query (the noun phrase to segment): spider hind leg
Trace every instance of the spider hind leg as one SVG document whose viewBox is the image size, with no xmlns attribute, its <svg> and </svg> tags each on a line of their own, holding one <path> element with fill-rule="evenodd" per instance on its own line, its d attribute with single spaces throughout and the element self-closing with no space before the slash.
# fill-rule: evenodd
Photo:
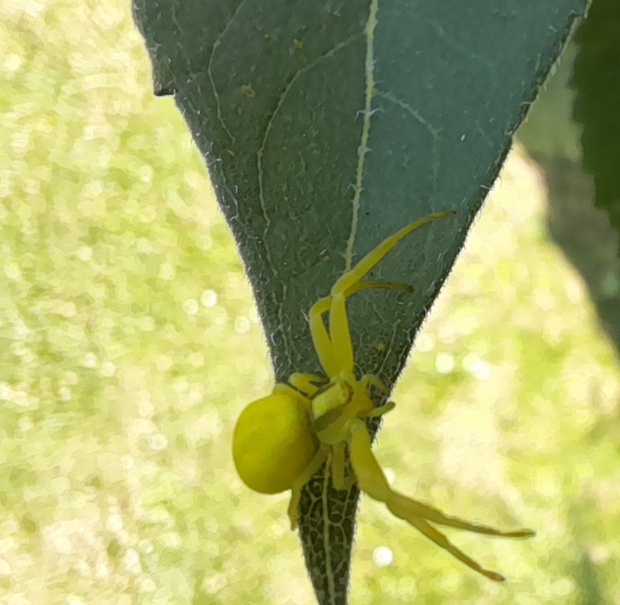
<svg viewBox="0 0 620 605">
<path fill-rule="evenodd" d="M 430 523 L 441 525 L 481 534 L 504 537 L 521 538 L 533 536 L 534 532 L 528 529 L 521 529 L 513 531 L 504 531 L 466 521 L 460 518 L 448 516 L 435 508 L 399 494 L 390 487 L 382 470 L 372 452 L 370 438 L 363 420 L 358 420 L 352 428 L 349 446 L 351 461 L 360 489 L 374 499 L 385 503 L 390 511 L 396 516 L 408 522 L 436 544 L 475 571 L 494 581 L 503 581 L 504 577 L 497 572 L 485 569 L 458 548 Z"/>
</svg>

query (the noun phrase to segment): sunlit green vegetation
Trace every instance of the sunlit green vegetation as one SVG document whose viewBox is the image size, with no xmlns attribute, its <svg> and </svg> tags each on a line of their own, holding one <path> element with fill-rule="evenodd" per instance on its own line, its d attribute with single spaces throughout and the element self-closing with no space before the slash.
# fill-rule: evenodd
<svg viewBox="0 0 620 605">
<path fill-rule="evenodd" d="M 172 100 L 152 97 L 149 65 L 143 44 L 131 21 L 129 1 L 5 0 L 0 5 L 0 253 L 0 602 L 10 604 L 208 604 L 212 603 L 309 604 L 314 601 L 296 536 L 288 530 L 285 495 L 270 498 L 249 492 L 235 476 L 230 454 L 231 426 L 244 403 L 269 391 L 272 378 L 265 344 L 234 243 L 216 206 L 203 163 Z M 620 603 L 620 420 L 620 365 L 613 346 L 602 335 L 581 278 L 549 240 L 545 230 L 546 191 L 536 167 L 519 151 L 513 154 L 422 334 L 394 397 L 399 407 L 387 417 L 376 451 L 401 491 L 437 504 L 447 512 L 501 526 L 532 526 L 539 534 L 531 541 L 501 541 L 454 533 L 452 538 L 483 563 L 508 574 L 510 582 L 500 586 L 479 578 L 370 500 L 362 500 L 353 571 L 351 603 L 500 604 L 523 605 Z"/>
</svg>

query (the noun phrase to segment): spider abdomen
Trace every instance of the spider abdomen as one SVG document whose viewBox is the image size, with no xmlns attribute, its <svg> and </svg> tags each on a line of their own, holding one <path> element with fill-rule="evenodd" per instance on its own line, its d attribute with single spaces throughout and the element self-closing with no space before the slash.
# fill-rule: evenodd
<svg viewBox="0 0 620 605">
<path fill-rule="evenodd" d="M 308 465 L 318 450 L 319 444 L 311 426 L 310 419 L 302 402 L 281 393 L 274 393 L 248 405 L 241 414 L 236 424 L 233 435 L 233 459 L 239 476 L 248 487 L 260 493 L 271 494 L 279 493 L 292 488 L 293 482 Z"/>
</svg>

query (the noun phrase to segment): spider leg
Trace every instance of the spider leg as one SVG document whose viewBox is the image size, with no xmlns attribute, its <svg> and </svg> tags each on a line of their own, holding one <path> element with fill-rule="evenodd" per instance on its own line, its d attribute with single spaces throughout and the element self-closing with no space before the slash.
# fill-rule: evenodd
<svg viewBox="0 0 620 605">
<path fill-rule="evenodd" d="M 298 508 L 302 488 L 312 478 L 325 462 L 329 451 L 323 447 L 318 450 L 316 454 L 309 464 L 295 480 L 291 489 L 291 498 L 288 509 L 288 514 L 291 525 L 291 530 L 295 530 L 297 526 Z"/>
<path fill-rule="evenodd" d="M 397 289 L 404 290 L 408 292 L 413 292 L 415 288 L 411 285 L 403 282 L 373 281 L 359 281 L 345 293 L 347 298 L 358 291 L 368 289 Z"/>
<path fill-rule="evenodd" d="M 528 537 L 534 535 L 531 530 L 502 531 L 486 526 L 475 524 L 455 517 L 451 517 L 432 507 L 406 497 L 392 490 L 371 449 L 371 440 L 364 423 L 360 420 L 351 428 L 351 440 L 349 446 L 351 461 L 360 488 L 372 498 L 385 503 L 390 511 L 396 516 L 410 523 L 428 538 L 460 560 L 475 571 L 493 580 L 501 581 L 505 578 L 496 572 L 484 569 L 475 561 L 466 555 L 435 528 L 431 526 L 429 522 L 482 534 L 507 537 Z"/>
<path fill-rule="evenodd" d="M 370 288 L 385 288 L 408 289 L 412 287 L 399 282 L 361 282 L 362 278 L 394 247 L 407 235 L 431 221 L 440 218 L 451 216 L 453 212 L 436 212 L 411 223 L 400 230 L 385 240 L 369 253 L 352 269 L 341 276 L 335 283 L 331 291 L 331 295 L 318 300 L 310 309 L 310 325 L 313 342 L 321 365 L 329 376 L 335 375 L 339 369 L 352 367 L 352 356 L 349 332 L 345 306 L 345 299 L 360 290 Z M 330 315 L 330 330 L 328 334 L 321 316 L 326 312 L 334 309 L 333 296 L 339 297 L 337 316 L 333 322 L 336 327 L 336 335 L 332 329 L 331 312 Z M 336 354 L 337 349 L 333 346 L 335 342 L 346 347 L 345 353 L 342 357 Z M 336 365 L 337 357 L 341 357 L 340 361 L 343 365 Z"/>
<path fill-rule="evenodd" d="M 501 530 L 491 527 L 466 521 L 460 518 L 446 515 L 432 506 L 415 501 L 394 491 L 393 495 L 388 505 L 391 511 L 398 516 L 408 521 L 407 515 L 412 518 L 424 518 L 434 523 L 480 534 L 501 537 L 510 537 L 517 538 L 534 536 L 534 531 L 527 529 L 523 529 L 508 531 Z"/>
<path fill-rule="evenodd" d="M 393 282 L 359 281 L 350 285 L 345 292 L 338 292 L 334 296 L 334 288 L 330 295 L 321 298 L 314 303 L 310 309 L 309 316 L 310 330 L 315 349 L 321 365 L 328 376 L 336 376 L 342 369 L 353 372 L 353 354 L 346 309 L 346 298 L 362 290 L 369 289 L 398 289 L 411 291 L 414 287 L 401 282 Z M 329 311 L 329 333 L 323 320 L 323 315 Z"/>
<path fill-rule="evenodd" d="M 315 395 L 318 390 L 328 382 L 327 378 L 313 374 L 305 373 L 294 373 L 289 378 L 289 382 L 293 387 L 309 397 Z"/>
<path fill-rule="evenodd" d="M 346 489 L 345 473 L 346 463 L 344 442 L 342 442 L 333 446 L 331 458 L 332 477 L 333 485 L 336 490 L 342 490 Z"/>
<path fill-rule="evenodd" d="M 393 288 L 403 289 L 403 284 L 399 282 L 382 282 L 382 286 L 377 286 L 377 282 L 367 282 L 373 285 L 360 285 L 363 277 L 389 252 L 406 236 L 434 219 L 450 216 L 451 212 L 438 212 L 422 218 L 409 224 L 381 243 L 358 262 L 353 268 L 342 275 L 335 283 L 331 291 L 331 303 L 329 307 L 329 340 L 331 341 L 332 361 L 338 371 L 353 372 L 354 368 L 354 360 L 348 318 L 346 308 L 346 298 L 359 290 L 370 287 Z M 328 304 L 330 297 L 323 299 L 323 305 Z M 331 377 L 335 374 L 328 372 Z"/>
<path fill-rule="evenodd" d="M 372 386 L 378 390 L 382 394 L 387 396 L 389 394 L 389 390 L 385 384 L 378 376 L 371 374 L 367 374 L 362 377 L 360 381 L 365 388 Z"/>
<path fill-rule="evenodd" d="M 346 292 L 357 283 L 377 264 L 405 237 L 417 229 L 430 222 L 436 219 L 452 216 L 455 213 L 443 211 L 430 214 L 405 226 L 382 242 L 364 257 L 349 271 L 344 274 L 337 280 L 332 289 L 332 294 L 339 292 Z"/>
<path fill-rule="evenodd" d="M 342 371 L 353 372 L 354 368 L 354 359 L 347 312 L 346 307 L 346 298 L 362 290 L 369 289 L 392 289 L 413 290 L 410 285 L 399 282 L 357 282 L 352 284 L 344 291 L 339 291 L 333 288 L 330 295 L 320 299 L 311 308 L 309 313 L 312 338 L 321 364 L 329 376 L 335 376 Z M 329 311 L 329 332 L 326 330 L 322 315 Z"/>
<path fill-rule="evenodd" d="M 328 376 L 334 376 L 338 374 L 338 369 L 334 350 L 330 336 L 327 330 L 322 315 L 330 310 L 331 296 L 320 298 L 320 299 L 313 304 L 309 312 L 309 319 L 311 335 L 317 356 L 321 365 Z"/>
<path fill-rule="evenodd" d="M 366 418 L 379 417 L 393 410 L 396 406 L 395 402 L 389 401 L 383 405 L 379 407 L 375 407 L 363 410 L 357 414 L 358 418 Z"/>
<path fill-rule="evenodd" d="M 387 413 L 395 408 L 396 404 L 391 401 L 386 401 L 384 404 L 377 407 L 372 406 L 361 410 L 357 415 L 358 418 L 366 418 L 379 417 Z M 378 390 L 383 395 L 387 396 L 389 392 L 386 385 L 375 375 L 368 374 L 361 377 L 360 383 L 365 390 L 367 391 L 371 385 Z"/>
<path fill-rule="evenodd" d="M 344 490 L 348 490 L 354 486 L 357 482 L 357 480 L 351 468 L 349 467 L 350 472 L 345 475 L 345 479 L 343 488 Z"/>
<path fill-rule="evenodd" d="M 436 544 L 451 554 L 456 558 L 475 571 L 492 580 L 501 582 L 505 581 L 505 577 L 497 572 L 484 568 L 477 562 L 462 551 L 452 543 L 449 539 L 423 519 L 419 518 L 409 522 L 424 535 Z"/>
<path fill-rule="evenodd" d="M 337 365 L 338 373 L 343 371 L 353 376 L 354 368 L 354 356 L 346 305 L 346 292 L 335 292 L 332 289 L 331 303 L 329 315 L 329 330 L 334 351 L 335 361 Z"/>
</svg>

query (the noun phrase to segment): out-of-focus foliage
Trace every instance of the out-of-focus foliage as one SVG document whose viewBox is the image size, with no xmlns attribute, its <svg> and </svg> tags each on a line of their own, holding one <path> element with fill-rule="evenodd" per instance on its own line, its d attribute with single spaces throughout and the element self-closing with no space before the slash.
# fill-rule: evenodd
<svg viewBox="0 0 620 605">
<path fill-rule="evenodd" d="M 620 236 L 620 2 L 616 0 L 594 0 L 586 20 L 575 38 L 579 49 L 575 65 L 573 83 L 577 91 L 574 113 L 575 118 L 583 127 L 582 141 L 584 166 L 594 177 L 597 205 L 606 210 L 616 231 Z"/>
<path fill-rule="evenodd" d="M 517 132 L 517 139 L 526 147 L 529 154 L 540 160 L 544 158 L 560 158 L 576 162 L 581 161 L 581 129 L 574 121 L 572 116 L 575 93 L 570 87 L 576 52 L 574 42 L 570 42 L 563 51 L 542 88 L 538 97 L 529 111 L 524 122 Z"/>
<path fill-rule="evenodd" d="M 286 496 L 268 498 L 250 492 L 236 479 L 229 452 L 231 427 L 242 406 L 270 389 L 267 353 L 234 245 L 217 211 L 202 163 L 172 102 L 152 99 L 149 64 L 125 2 L 5 0 L 0 6 L 1 85 L 0 148 L 0 602 L 15 605 L 27 603 L 113 604 L 314 603 L 296 537 L 287 529 Z M 506 542 L 454 534 L 454 540 L 490 565 L 507 573 L 510 583 L 499 587 L 476 577 L 374 503 L 363 499 L 350 600 L 360 605 L 382 602 L 495 605 L 613 603 L 620 590 L 620 521 L 616 513 L 620 504 L 620 369 L 614 350 L 601 334 L 582 282 L 544 233 L 545 191 L 536 168 L 517 154 L 512 157 L 424 331 L 394 397 L 399 407 L 387 417 L 376 454 L 392 469 L 396 487 L 458 514 L 502 525 L 528 525 L 539 533 L 529 542 Z"/>
<path fill-rule="evenodd" d="M 601 139 L 597 142 L 593 131 L 581 138 L 585 126 L 575 122 L 573 111 L 577 95 L 573 80 L 578 46 L 574 39 L 562 54 L 517 134 L 518 141 L 525 145 L 528 153 L 538 164 L 547 188 L 548 213 L 546 222 L 550 236 L 560 247 L 582 277 L 596 310 L 601 328 L 620 351 L 620 258 L 618 254 L 620 238 L 617 227 L 613 224 L 612 205 L 599 204 L 600 199 L 592 172 L 586 173 L 582 164 L 582 143 L 596 150 L 600 144 L 600 150 L 613 143 L 613 126 L 608 133 L 600 130 Z M 595 72 L 590 77 L 594 83 L 598 78 L 596 71 L 615 68 L 613 60 L 588 66 Z M 608 168 L 617 163 L 618 153 L 608 148 L 608 155 L 601 158 L 601 170 L 608 161 Z M 588 93 L 593 105 L 603 106 L 608 102 L 603 98 L 598 100 L 592 92 Z M 618 111 L 607 116 L 603 110 L 599 120 L 618 121 Z M 609 89 L 600 93 L 604 96 L 614 94 L 615 82 L 610 82 Z M 610 172 L 608 182 L 615 177 Z M 585 30 L 591 26 L 582 25 Z"/>
</svg>

